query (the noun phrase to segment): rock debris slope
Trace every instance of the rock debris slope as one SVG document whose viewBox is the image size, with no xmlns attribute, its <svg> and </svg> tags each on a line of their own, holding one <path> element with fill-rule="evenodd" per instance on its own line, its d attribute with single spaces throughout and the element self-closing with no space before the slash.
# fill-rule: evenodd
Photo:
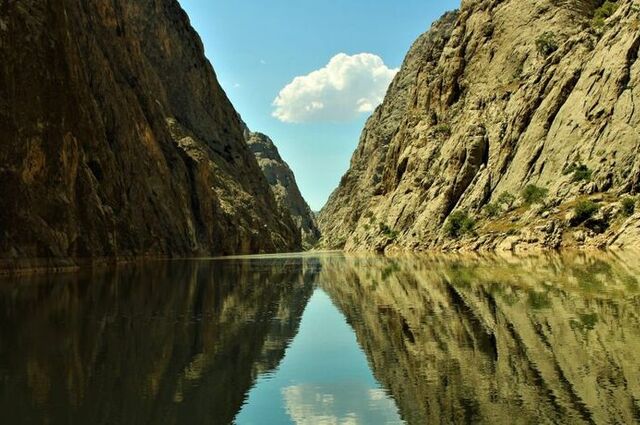
<svg viewBox="0 0 640 425">
<path fill-rule="evenodd" d="M 640 189 L 639 95 L 640 2 L 628 0 L 611 1 L 585 0 L 463 0 L 459 11 L 446 14 L 413 44 L 383 103 L 368 120 L 349 170 L 321 213 L 319 223 L 325 247 L 353 250 L 436 249 L 503 249 L 556 248 L 566 246 L 627 246 L 640 244 L 640 222 L 634 196 Z"/>
<path fill-rule="evenodd" d="M 0 11 L 0 259 L 4 268 L 75 264 L 83 259 L 102 257 L 207 255 L 295 250 L 300 248 L 300 240 L 291 217 L 280 211 L 254 157 L 243 139 L 241 120 L 218 83 L 212 67 L 205 58 L 201 41 L 190 25 L 188 18 L 176 0 L 22 0 L 1 2 Z"/>
<path fill-rule="evenodd" d="M 313 213 L 301 194 L 292 171 L 280 155 L 272 140 L 267 136 L 261 133 L 245 130 L 245 137 L 250 150 L 254 153 L 281 210 L 283 215 L 290 214 L 300 232 L 304 249 L 311 249 L 317 242 L 320 235 Z"/>
</svg>

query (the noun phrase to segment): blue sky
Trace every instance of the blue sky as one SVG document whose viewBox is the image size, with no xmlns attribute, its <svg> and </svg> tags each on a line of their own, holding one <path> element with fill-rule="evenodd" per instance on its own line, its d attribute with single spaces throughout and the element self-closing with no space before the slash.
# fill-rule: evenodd
<svg viewBox="0 0 640 425">
<path fill-rule="evenodd" d="M 236 108 L 251 129 L 269 135 L 275 142 L 282 156 L 293 170 L 301 190 L 312 209 L 319 210 L 346 171 L 372 104 L 379 97 L 381 85 L 386 85 L 395 69 L 399 67 L 412 42 L 444 12 L 459 7 L 460 0 L 179 0 L 204 42 L 207 56 L 213 64 L 220 82 Z M 281 97 L 281 109 L 272 104 L 281 92 L 295 77 L 304 76 L 328 66 L 330 59 L 343 52 L 324 72 L 316 73 L 288 88 Z M 334 84 L 333 90 L 317 93 L 317 81 Z M 351 112 L 344 108 L 346 102 L 355 102 L 359 105 Z M 362 95 L 369 85 L 376 85 L 375 94 Z M 298 114 L 306 104 L 312 105 L 308 114 Z M 345 94 L 352 88 L 352 98 L 341 93 L 346 84 Z M 333 70 L 342 72 L 337 79 Z M 278 110 L 279 118 L 272 115 Z"/>
</svg>

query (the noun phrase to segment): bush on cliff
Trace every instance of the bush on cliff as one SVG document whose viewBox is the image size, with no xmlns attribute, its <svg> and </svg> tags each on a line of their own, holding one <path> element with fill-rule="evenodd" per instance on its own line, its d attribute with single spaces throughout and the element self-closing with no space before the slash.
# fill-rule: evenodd
<svg viewBox="0 0 640 425">
<path fill-rule="evenodd" d="M 592 26 L 598 29 L 603 27 L 605 23 L 605 20 L 612 16 L 615 13 L 619 6 L 619 2 L 615 1 L 606 0 L 602 5 L 595 10 L 594 16 L 592 20 Z"/>
<path fill-rule="evenodd" d="M 452 238 L 457 238 L 467 234 L 473 233 L 476 223 L 474 219 L 470 216 L 466 210 L 453 212 L 449 217 L 445 226 L 445 231 L 448 236 Z"/>
<path fill-rule="evenodd" d="M 525 204 L 529 205 L 538 203 L 542 203 L 548 194 L 548 189 L 534 185 L 535 184 L 529 184 L 523 189 L 522 194 Z"/>
<path fill-rule="evenodd" d="M 536 46 L 539 53 L 545 57 L 547 57 L 557 50 L 559 46 L 555 38 L 555 34 L 552 32 L 545 32 L 536 39 Z"/>
<path fill-rule="evenodd" d="M 624 198 L 622 201 L 622 209 L 621 211 L 624 217 L 629 217 L 634 214 L 635 211 L 636 201 L 634 198 L 628 197 L 629 198 Z"/>
<path fill-rule="evenodd" d="M 595 213 L 599 210 L 599 206 L 594 202 L 589 200 L 585 200 L 577 203 L 574 208 L 574 217 L 572 221 L 572 225 L 577 225 L 586 221 L 593 217 Z"/>
</svg>

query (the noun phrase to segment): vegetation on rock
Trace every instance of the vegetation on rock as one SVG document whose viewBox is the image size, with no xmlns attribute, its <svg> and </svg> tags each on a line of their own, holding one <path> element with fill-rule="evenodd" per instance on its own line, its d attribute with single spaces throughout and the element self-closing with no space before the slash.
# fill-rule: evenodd
<svg viewBox="0 0 640 425">
<path fill-rule="evenodd" d="M 397 232 L 384 223 L 379 223 L 379 229 L 382 233 L 384 235 L 389 239 L 391 240 L 395 240 L 397 238 L 398 234 Z"/>
<path fill-rule="evenodd" d="M 476 225 L 476 221 L 470 216 L 467 210 L 463 210 L 459 211 L 456 211 L 451 214 L 448 219 L 444 229 L 447 235 L 452 238 L 458 238 L 467 234 L 473 233 Z"/>
<path fill-rule="evenodd" d="M 503 192 L 495 201 L 486 205 L 484 209 L 487 216 L 493 218 L 498 216 L 504 212 L 510 210 L 512 206 L 516 199 L 514 195 L 509 192 Z"/>
<path fill-rule="evenodd" d="M 541 203 L 545 200 L 548 194 L 548 189 L 546 188 L 540 187 L 533 184 L 529 184 L 523 189 L 522 194 L 523 199 L 526 205 L 530 205 L 534 204 Z"/>
<path fill-rule="evenodd" d="M 597 8 L 594 14 L 592 21 L 592 26 L 598 29 L 604 27 L 605 20 L 612 16 L 616 11 L 620 5 L 618 1 L 614 1 L 606 0 L 601 6 Z"/>
<path fill-rule="evenodd" d="M 536 45 L 538 52 L 542 55 L 546 57 L 550 55 L 558 49 L 558 45 L 555 34 L 551 31 L 547 31 L 540 35 L 536 40 Z"/>
<path fill-rule="evenodd" d="M 570 224 L 561 218 L 574 210 L 576 197 L 590 196 L 602 206 L 602 211 L 587 221 L 582 246 L 637 246 L 640 239 L 640 223 L 607 222 L 620 211 L 619 199 L 627 194 L 640 192 L 640 158 L 637 154 L 638 121 L 621 112 L 634 110 L 635 83 L 640 77 L 637 55 L 638 12 L 630 0 L 606 1 L 503 0 L 499 2 L 463 1 L 459 10 L 445 15 L 414 43 L 383 101 L 368 121 L 351 161 L 351 167 L 321 212 L 320 225 L 325 240 L 349 239 L 349 250 L 377 250 L 379 239 L 364 237 L 359 213 L 375 205 L 377 221 L 393 222 L 398 236 L 387 249 L 482 249 L 513 250 L 521 244 L 554 249 L 579 242 L 566 231 Z M 617 25 L 605 25 L 598 43 L 589 22 L 595 16 L 611 16 L 613 3 L 621 4 L 616 11 Z M 462 209 L 475 214 L 482 208 L 478 226 L 463 225 Z M 473 226 L 478 235 L 458 243 L 442 236 L 457 236 Z M 498 195 L 509 191 L 517 196 L 517 202 L 503 202 Z M 505 235 L 511 229 L 518 229 L 519 235 Z M 411 157 L 411 167 L 402 166 L 407 159 Z M 517 205 L 517 212 L 505 214 Z M 578 154 L 589 154 L 582 160 Z"/>
<path fill-rule="evenodd" d="M 636 199 L 632 197 L 627 197 L 622 199 L 622 209 L 621 211 L 624 217 L 629 217 L 634 214 L 636 205 Z"/>
<path fill-rule="evenodd" d="M 587 165 L 583 164 L 578 164 L 574 163 L 565 170 L 563 174 L 572 174 L 571 182 L 590 181 L 592 177 L 593 172 L 589 169 Z"/>
<path fill-rule="evenodd" d="M 590 200 L 582 200 L 577 203 L 574 208 L 574 215 L 573 224 L 576 225 L 580 224 L 588 220 L 593 217 L 595 213 L 599 211 L 599 205 L 594 202 Z"/>
</svg>

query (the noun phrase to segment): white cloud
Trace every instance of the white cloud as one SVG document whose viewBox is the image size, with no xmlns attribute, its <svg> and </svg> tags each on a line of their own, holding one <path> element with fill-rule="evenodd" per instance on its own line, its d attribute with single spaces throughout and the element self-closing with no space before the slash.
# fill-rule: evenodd
<svg viewBox="0 0 640 425">
<path fill-rule="evenodd" d="M 398 70 L 388 68 L 379 56 L 367 53 L 358 54 L 351 56 L 341 53 L 332 58 L 326 66 L 307 75 L 297 77 L 282 89 L 273 103 L 275 110 L 272 115 L 283 122 L 294 123 L 328 121 L 345 121 L 353 119 L 364 113 L 370 113 L 381 103 L 388 87 Z"/>
<path fill-rule="evenodd" d="M 265 65 L 267 64 L 267 61 L 264 59 L 260 59 L 260 64 Z"/>
</svg>

